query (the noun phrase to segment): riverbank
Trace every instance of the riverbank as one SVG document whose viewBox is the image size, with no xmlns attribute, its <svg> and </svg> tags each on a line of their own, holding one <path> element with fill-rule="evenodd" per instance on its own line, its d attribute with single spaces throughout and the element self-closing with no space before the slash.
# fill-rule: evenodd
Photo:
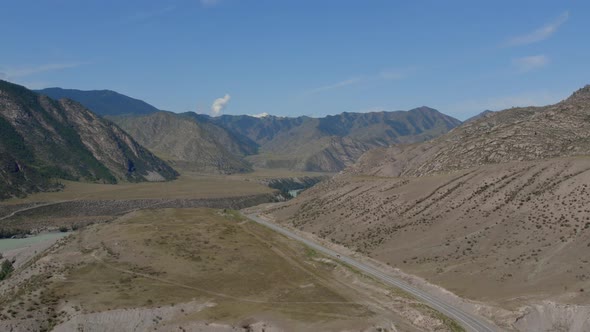
<svg viewBox="0 0 590 332">
<path fill-rule="evenodd" d="M 13 239 L 0 239 L 0 251 L 5 259 L 12 261 L 15 269 L 25 264 L 30 259 L 39 253 L 42 252 L 50 247 L 59 240 L 71 234 L 71 232 L 53 232 L 49 233 L 43 233 L 23 238 Z"/>
</svg>

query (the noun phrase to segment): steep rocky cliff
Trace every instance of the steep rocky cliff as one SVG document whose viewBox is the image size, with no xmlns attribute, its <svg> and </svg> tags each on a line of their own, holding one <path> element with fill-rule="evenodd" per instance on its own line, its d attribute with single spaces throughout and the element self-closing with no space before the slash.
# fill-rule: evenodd
<svg viewBox="0 0 590 332">
<path fill-rule="evenodd" d="M 126 133 L 110 121 L 102 119 L 78 103 L 67 99 L 56 101 L 46 96 L 39 95 L 23 87 L 4 81 L 0 81 L 0 139 L 1 163 L 0 172 L 0 198 L 23 195 L 31 192 L 55 188 L 56 184 L 50 180 L 56 178 L 114 183 L 118 181 L 160 181 L 174 178 L 178 175 L 172 168 L 137 143 Z"/>
</svg>

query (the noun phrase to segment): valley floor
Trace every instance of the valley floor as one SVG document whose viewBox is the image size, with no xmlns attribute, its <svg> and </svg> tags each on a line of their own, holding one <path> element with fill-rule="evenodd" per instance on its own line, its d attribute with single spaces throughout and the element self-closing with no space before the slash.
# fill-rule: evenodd
<svg viewBox="0 0 590 332">
<path fill-rule="evenodd" d="M 185 172 L 176 180 L 165 182 L 121 183 L 115 185 L 68 181 L 61 181 L 65 186 L 64 190 L 55 192 L 49 192 L 32 194 L 25 198 L 15 198 L 5 201 L 0 205 L 20 204 L 36 202 L 46 202 L 70 200 L 118 200 L 141 199 L 186 199 L 223 198 L 259 194 L 272 193 L 272 189 L 256 181 L 258 177 L 271 176 L 265 170 L 253 173 L 249 173 L 226 176 Z"/>
<path fill-rule="evenodd" d="M 244 331 L 313 330 L 417 331 L 422 330 L 452 331 L 461 330 L 454 323 L 399 290 L 388 288 L 302 245 L 246 219 L 231 210 L 199 209 L 148 209 L 128 213 L 112 222 L 87 226 L 75 232 L 21 266 L 0 285 L 0 329 L 22 331 L 70 331 L 149 330 L 172 331 Z"/>
</svg>

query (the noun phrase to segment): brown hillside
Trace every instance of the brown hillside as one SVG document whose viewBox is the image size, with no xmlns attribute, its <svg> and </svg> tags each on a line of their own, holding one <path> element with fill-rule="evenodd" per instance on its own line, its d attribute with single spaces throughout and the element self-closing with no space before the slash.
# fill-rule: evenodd
<svg viewBox="0 0 590 332">
<path fill-rule="evenodd" d="M 410 145 L 401 145 L 373 150 L 364 155 L 350 171 L 356 174 L 367 174 L 389 176 L 411 175 L 416 176 L 463 169 L 485 164 L 492 164 L 513 161 L 528 161 L 567 156 L 590 155 L 590 85 L 575 93 L 569 98 L 557 104 L 543 107 L 512 108 L 471 122 L 467 122 L 444 135 L 426 143 Z"/>
</svg>

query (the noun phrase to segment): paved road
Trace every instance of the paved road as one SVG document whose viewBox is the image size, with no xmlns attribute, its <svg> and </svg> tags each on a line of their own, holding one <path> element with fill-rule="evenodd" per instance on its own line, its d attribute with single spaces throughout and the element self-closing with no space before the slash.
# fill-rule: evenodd
<svg viewBox="0 0 590 332">
<path fill-rule="evenodd" d="M 501 330 L 482 318 L 466 312 L 459 308 L 445 302 L 424 291 L 414 287 L 402 280 L 391 276 L 375 268 L 357 261 L 350 257 L 338 253 L 321 245 L 300 236 L 292 232 L 287 229 L 265 220 L 254 214 L 244 215 L 244 216 L 288 237 L 303 243 L 313 249 L 317 251 L 341 261 L 363 272 L 380 280 L 386 284 L 399 288 L 419 299 L 433 308 L 456 321 L 468 331 L 483 332 L 488 332 L 499 331 Z"/>
</svg>

